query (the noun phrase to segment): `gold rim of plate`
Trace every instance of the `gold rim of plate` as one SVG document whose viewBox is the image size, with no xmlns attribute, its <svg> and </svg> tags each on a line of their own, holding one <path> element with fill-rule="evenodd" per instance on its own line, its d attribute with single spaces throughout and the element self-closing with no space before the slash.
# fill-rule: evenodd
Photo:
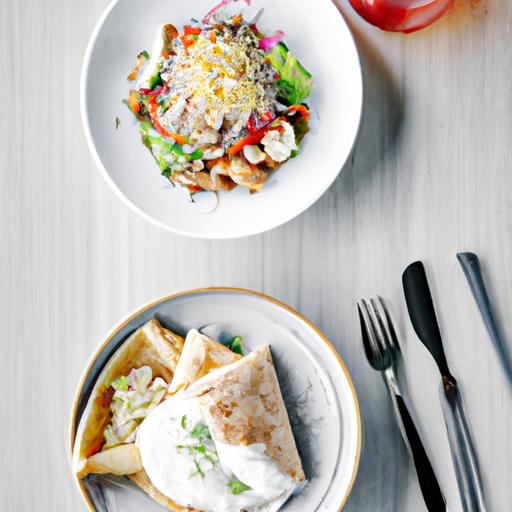
<svg viewBox="0 0 512 512">
<path fill-rule="evenodd" d="M 359 402 L 352 379 L 343 360 L 335 348 L 325 335 L 310 321 L 288 305 L 274 298 L 257 291 L 232 287 L 208 287 L 195 289 L 174 293 L 150 302 L 139 308 L 120 323 L 111 331 L 106 340 L 102 342 L 90 358 L 81 376 L 73 401 L 70 426 L 70 453 L 72 454 L 75 440 L 76 418 L 79 400 L 86 380 L 94 364 L 102 352 L 112 339 L 123 328 L 136 317 L 146 310 L 166 301 L 185 296 L 208 292 L 234 292 L 259 297 L 271 302 L 284 309 L 312 328 L 323 341 L 335 357 L 347 379 L 352 393 L 356 410 L 358 434 L 357 449 L 352 477 L 346 492 L 338 509 L 341 512 L 353 489 L 359 468 L 362 446 L 362 426 Z M 92 512 L 97 512 L 82 482 L 74 473 L 73 477 L 77 484 L 85 501 Z"/>
</svg>

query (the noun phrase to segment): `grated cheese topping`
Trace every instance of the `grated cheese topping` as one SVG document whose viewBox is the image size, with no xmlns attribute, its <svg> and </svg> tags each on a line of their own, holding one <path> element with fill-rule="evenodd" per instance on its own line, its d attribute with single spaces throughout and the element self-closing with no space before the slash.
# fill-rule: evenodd
<svg viewBox="0 0 512 512">
<path fill-rule="evenodd" d="M 170 131 L 190 134 L 199 129 L 212 128 L 217 131 L 224 124 L 225 129 L 224 143 L 237 136 L 246 124 L 252 112 L 262 114 L 270 110 L 275 100 L 275 90 L 273 86 L 274 72 L 265 59 L 265 54 L 258 47 L 258 38 L 248 26 L 241 26 L 234 35 L 229 29 L 221 31 L 216 29 L 200 34 L 194 44 L 187 48 L 183 44 L 176 45 L 174 53 L 163 64 L 162 77 L 169 87 L 168 98 L 169 109 L 163 108 L 160 117 L 162 124 Z"/>
</svg>

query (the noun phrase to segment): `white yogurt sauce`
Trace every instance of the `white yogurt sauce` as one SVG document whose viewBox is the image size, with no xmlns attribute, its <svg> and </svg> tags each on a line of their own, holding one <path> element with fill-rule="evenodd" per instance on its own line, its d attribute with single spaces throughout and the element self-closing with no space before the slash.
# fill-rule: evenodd
<svg viewBox="0 0 512 512">
<path fill-rule="evenodd" d="M 138 434 L 137 442 L 140 452 L 143 466 L 151 481 L 160 492 L 182 506 L 189 506 L 207 512 L 239 512 L 241 508 L 262 511 L 278 511 L 296 487 L 290 476 L 284 473 L 274 461 L 266 455 L 264 444 L 255 444 L 247 446 L 237 446 L 215 443 L 206 432 L 199 439 L 190 434 L 196 433 L 206 427 L 197 398 L 182 398 L 178 395 L 162 403 L 151 412 L 142 424 Z M 230 493 L 228 484 L 235 479 L 252 488 L 237 495 Z M 203 458 L 206 451 L 207 458 Z"/>
</svg>

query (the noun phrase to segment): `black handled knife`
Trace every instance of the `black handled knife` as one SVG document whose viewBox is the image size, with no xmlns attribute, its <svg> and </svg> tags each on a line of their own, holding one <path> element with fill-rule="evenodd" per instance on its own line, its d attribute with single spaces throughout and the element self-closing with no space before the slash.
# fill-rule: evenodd
<svg viewBox="0 0 512 512">
<path fill-rule="evenodd" d="M 408 266 L 403 275 L 403 287 L 410 318 L 415 331 L 421 341 L 432 355 L 438 367 L 442 377 L 442 408 L 449 439 L 451 451 L 464 512 L 486 512 L 476 455 L 467 417 L 465 413 L 462 399 L 455 379 L 450 372 L 443 347 L 442 339 L 425 270 L 422 262 L 418 261 Z"/>
</svg>

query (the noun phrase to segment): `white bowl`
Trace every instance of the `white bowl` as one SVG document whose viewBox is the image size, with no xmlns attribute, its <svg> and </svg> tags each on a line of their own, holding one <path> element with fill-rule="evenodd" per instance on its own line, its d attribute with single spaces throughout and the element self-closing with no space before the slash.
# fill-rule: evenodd
<svg viewBox="0 0 512 512">
<path fill-rule="evenodd" d="M 247 352 L 266 342 L 270 344 L 282 392 L 288 411 L 308 482 L 304 492 L 289 500 L 282 512 L 336 512 L 341 510 L 348 497 L 355 479 L 359 462 L 362 435 L 358 402 L 353 385 L 345 365 L 331 344 L 319 330 L 302 316 L 284 304 L 261 294 L 245 290 L 222 288 L 212 288 L 185 292 L 169 296 L 144 306 L 118 325 L 100 346 L 91 359 L 79 384 L 71 417 L 71 443 L 73 447 L 77 427 L 93 386 L 101 370 L 116 349 L 131 333 L 155 316 L 166 326 L 184 336 L 189 329 L 196 328 L 221 340 L 225 336 L 241 335 Z M 97 512 L 158 512 L 161 508 L 125 478 L 113 477 L 98 477 L 93 475 L 79 482 L 82 493 L 91 510 Z"/>
<path fill-rule="evenodd" d="M 201 238 L 221 239 L 242 237 L 272 229 L 294 218 L 314 203 L 334 181 L 349 155 L 358 131 L 362 104 L 362 76 L 356 48 L 347 25 L 331 0 L 253 0 L 251 10 L 266 9 L 260 25 L 269 34 L 280 28 L 285 32 L 285 41 L 297 58 L 312 72 L 315 84 L 313 93 L 307 101 L 313 109 L 312 132 L 307 135 L 300 155 L 287 163 L 270 178 L 261 192 L 252 195 L 243 187 L 221 194 L 218 208 L 212 212 L 217 200 L 212 193 L 195 194 L 196 203 L 190 203 L 183 191 L 172 187 L 169 181 L 163 177 L 149 152 L 141 143 L 136 120 L 121 101 L 127 97 L 129 86 L 126 77 L 135 63 L 136 55 L 143 49 L 150 51 L 157 27 L 166 21 L 181 27 L 194 17 L 200 19 L 218 0 L 153 0 L 149 3 L 138 0 L 117 0 L 110 4 L 99 19 L 91 37 L 83 64 L 81 86 L 81 111 L 86 137 L 96 164 L 111 187 L 124 202 L 147 220 L 176 233 Z M 121 121 L 116 130 L 116 118 Z"/>
</svg>

